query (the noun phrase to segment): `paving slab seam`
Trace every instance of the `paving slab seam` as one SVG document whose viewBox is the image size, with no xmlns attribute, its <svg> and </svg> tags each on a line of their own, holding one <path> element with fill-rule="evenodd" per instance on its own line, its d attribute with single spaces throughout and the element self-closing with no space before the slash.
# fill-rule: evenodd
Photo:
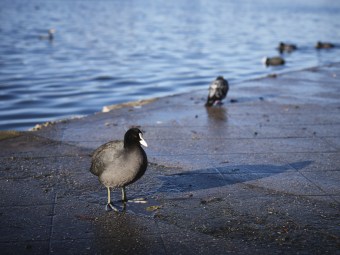
<svg viewBox="0 0 340 255">
<path fill-rule="evenodd" d="M 333 201 L 339 205 L 340 205 L 340 195 L 330 195 L 330 197 Z"/>
<path fill-rule="evenodd" d="M 299 198 L 318 197 L 330 197 L 330 195 L 324 194 L 321 195 L 317 194 L 305 194 L 307 195 L 302 194 L 298 194 L 292 193 L 285 191 L 280 190 L 276 190 L 264 187 L 259 187 L 264 190 L 269 193 L 268 194 L 261 196 L 255 196 L 258 198 L 265 197 L 263 198 L 270 197 L 280 197 L 284 196 L 289 197 Z M 243 183 L 246 187 L 253 188 L 259 188 L 258 186 L 251 183 Z"/>
<path fill-rule="evenodd" d="M 237 140 L 237 141 L 260 140 L 287 140 L 287 141 L 300 139 L 301 140 L 322 140 L 323 137 L 319 137 L 314 135 L 313 136 L 301 137 L 290 136 L 280 137 L 276 136 L 272 137 L 257 137 L 254 135 L 251 137 L 216 137 L 210 136 L 212 137 L 207 137 L 210 140 L 215 140 L 219 141 L 220 140 L 224 140 L 228 141 L 228 140 L 232 141 Z M 170 141 L 168 140 L 175 141 L 198 141 L 204 138 L 197 137 L 199 138 L 189 138 L 185 139 L 185 138 L 180 139 L 176 138 L 172 139 L 170 138 L 166 139 L 162 138 L 163 139 L 152 138 L 148 138 L 148 140 L 163 141 Z M 204 137 L 205 140 L 207 138 L 205 137 Z M 80 142 L 78 141 L 73 141 L 76 142 Z M 95 141 L 93 142 L 97 142 L 99 141 Z M 87 142 L 89 141 L 84 141 Z"/>
<path fill-rule="evenodd" d="M 34 208 L 38 207 L 53 206 L 54 203 L 40 203 L 38 204 L 28 204 L 16 205 L 18 204 L 10 205 L 1 205 L 0 207 L 1 209 L 14 208 L 27 208 L 31 207 Z"/>
<path fill-rule="evenodd" d="M 32 156 L 22 155 L 13 157 L 9 156 L 0 156 L 0 159 L 10 159 L 8 160 L 23 159 L 31 160 L 34 159 L 53 159 L 69 157 L 69 158 L 81 156 L 82 157 L 90 157 L 90 153 L 68 153 L 70 154 L 56 154 L 45 156 Z M 90 150 L 88 151 L 90 152 Z"/>
<path fill-rule="evenodd" d="M 156 217 L 154 220 L 154 221 L 157 228 L 157 233 L 158 231 L 157 235 L 158 234 L 161 240 L 162 247 L 164 251 L 165 255 L 169 254 L 167 250 L 165 242 L 163 237 L 162 232 L 159 225 L 159 221 Z M 169 234 L 175 234 L 178 232 L 172 231 L 174 232 L 169 231 L 169 232 L 166 233 Z"/>
<path fill-rule="evenodd" d="M 298 173 L 307 180 L 311 183 L 322 192 L 326 195 L 329 196 L 332 194 L 329 194 L 316 183 L 309 178 L 302 172 L 298 170 Z"/>
<path fill-rule="evenodd" d="M 338 146 L 334 143 L 326 139 L 322 139 L 325 137 L 321 137 L 322 140 L 327 143 L 330 147 L 335 148 L 333 149 L 339 152 L 340 150 L 340 146 Z"/>
<path fill-rule="evenodd" d="M 50 224 L 49 235 L 49 249 L 48 254 L 50 254 L 52 250 L 53 231 L 54 229 L 54 218 L 56 214 L 56 210 L 57 202 L 58 193 L 56 192 L 54 195 L 54 201 L 52 205 L 53 205 L 52 207 L 52 211 Z"/>
<path fill-rule="evenodd" d="M 93 237 L 86 237 L 82 238 L 76 237 L 67 237 L 63 238 L 60 238 L 52 239 L 53 242 L 73 241 L 82 240 L 92 240 L 93 242 Z M 147 234 L 146 237 L 150 236 L 151 237 L 157 237 L 161 234 L 157 233 L 153 233 L 155 234 Z M 122 236 L 120 237 L 116 237 L 112 238 L 113 239 L 125 239 L 128 237 L 126 236 Z M 165 233 L 167 234 L 174 234 L 179 233 L 176 231 L 168 232 Z M 111 238 L 111 237 L 109 238 L 102 238 L 104 239 L 111 240 Z M 48 241 L 49 239 L 45 240 L 42 241 Z"/>
<path fill-rule="evenodd" d="M 27 240 L 23 240 L 15 241 L 17 240 L 9 241 L 0 241 L 0 244 L 14 244 L 21 243 L 25 244 L 29 242 L 29 243 L 33 242 L 31 243 L 37 243 L 49 241 L 49 239 L 41 239 L 37 240 L 29 239 Z"/>
<path fill-rule="evenodd" d="M 234 153 L 228 153 L 230 152 L 222 153 L 195 153 L 197 154 L 189 153 L 181 153 L 177 154 L 173 153 L 160 154 L 150 153 L 148 155 L 155 158 L 158 157 L 173 157 L 198 156 L 218 156 L 239 155 L 250 155 L 248 154 L 255 155 L 266 155 L 271 152 L 270 151 L 266 152 L 259 152 L 261 153 L 252 152 L 238 153 L 240 152 Z M 275 151 L 275 153 L 286 154 L 307 154 L 316 153 L 314 154 L 321 153 L 336 153 L 339 151 L 334 149 L 334 150 L 315 151 L 311 152 L 306 150 L 304 151 L 298 150 L 300 151 Z"/>
</svg>

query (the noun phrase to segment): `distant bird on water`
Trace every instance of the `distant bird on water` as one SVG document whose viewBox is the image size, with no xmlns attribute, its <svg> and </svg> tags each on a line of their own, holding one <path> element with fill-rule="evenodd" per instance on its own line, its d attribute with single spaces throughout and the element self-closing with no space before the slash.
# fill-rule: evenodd
<svg viewBox="0 0 340 255">
<path fill-rule="evenodd" d="M 289 53 L 297 49 L 297 46 L 293 44 L 288 44 L 281 42 L 280 42 L 278 47 L 276 48 L 278 49 L 280 53 L 286 52 Z"/>
<path fill-rule="evenodd" d="M 39 38 L 42 40 L 48 40 L 52 41 L 54 39 L 55 29 L 50 29 L 49 28 L 48 33 L 47 35 L 41 35 Z"/>
<path fill-rule="evenodd" d="M 267 57 L 263 58 L 263 63 L 267 66 L 276 66 L 283 65 L 285 64 L 285 60 L 281 57 L 277 56 L 278 57 Z"/>
<path fill-rule="evenodd" d="M 319 40 L 315 46 L 316 49 L 327 49 L 334 48 L 335 46 L 334 44 L 327 42 L 321 42 Z"/>
<path fill-rule="evenodd" d="M 210 85 L 209 88 L 209 92 L 206 104 L 204 105 L 207 106 L 211 106 L 215 104 L 215 102 L 219 102 L 224 99 L 227 95 L 229 89 L 229 85 L 227 80 L 225 80 L 222 76 L 218 76 Z"/>
<path fill-rule="evenodd" d="M 148 162 L 147 160 L 147 156 L 141 145 L 147 147 L 147 144 L 142 136 L 142 132 L 137 128 L 130 128 L 125 134 L 124 141 L 111 141 L 104 144 L 95 150 L 92 156 L 92 163 L 90 172 L 98 177 L 100 182 L 107 188 L 108 199 L 106 207 L 107 211 L 111 209 L 115 211 L 119 210 L 111 203 L 110 194 L 110 188 L 121 188 L 122 192 L 122 199 L 124 206 L 127 201 L 125 187 L 128 185 L 133 183 L 142 177 L 146 171 Z M 128 200 L 132 202 L 146 202 L 141 200 Z"/>
</svg>

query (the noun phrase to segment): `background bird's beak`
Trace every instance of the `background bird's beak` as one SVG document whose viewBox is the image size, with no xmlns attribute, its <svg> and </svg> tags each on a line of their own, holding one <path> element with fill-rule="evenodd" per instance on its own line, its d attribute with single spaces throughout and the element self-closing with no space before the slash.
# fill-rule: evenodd
<svg viewBox="0 0 340 255">
<path fill-rule="evenodd" d="M 139 141 L 141 145 L 146 146 L 144 147 L 148 147 L 148 146 L 146 142 L 143 138 L 141 133 L 139 134 L 140 140 L 141 141 Z"/>
</svg>

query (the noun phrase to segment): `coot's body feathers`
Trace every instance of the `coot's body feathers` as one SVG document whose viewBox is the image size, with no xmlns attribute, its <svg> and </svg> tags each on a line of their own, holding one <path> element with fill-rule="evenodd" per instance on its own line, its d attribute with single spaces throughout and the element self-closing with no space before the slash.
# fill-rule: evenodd
<svg viewBox="0 0 340 255">
<path fill-rule="evenodd" d="M 218 76 L 210 85 L 209 88 L 209 92 L 206 104 L 204 105 L 208 106 L 212 106 L 215 102 L 223 100 L 227 95 L 229 89 L 229 85 L 227 80 L 225 80 L 222 76 Z"/>
<path fill-rule="evenodd" d="M 105 186 L 112 188 L 117 188 L 126 186 L 136 181 L 141 178 L 144 174 L 146 170 L 147 166 L 147 157 L 145 152 L 139 145 L 131 147 L 124 148 L 124 143 L 121 141 L 111 141 L 99 147 L 94 153 L 92 157 L 91 173 L 99 177 L 100 182 Z"/>
</svg>

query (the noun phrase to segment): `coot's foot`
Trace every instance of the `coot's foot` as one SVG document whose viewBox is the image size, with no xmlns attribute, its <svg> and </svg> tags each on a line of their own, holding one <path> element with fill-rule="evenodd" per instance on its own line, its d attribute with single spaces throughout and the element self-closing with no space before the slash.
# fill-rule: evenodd
<svg viewBox="0 0 340 255">
<path fill-rule="evenodd" d="M 147 203 L 147 199 L 145 198 L 133 198 L 135 199 L 131 199 L 127 200 L 127 202 L 138 203 Z"/>
<path fill-rule="evenodd" d="M 106 204 L 106 208 L 105 206 L 106 211 L 111 211 L 112 210 L 116 212 L 119 212 L 119 210 L 114 206 L 110 203 Z"/>
</svg>

